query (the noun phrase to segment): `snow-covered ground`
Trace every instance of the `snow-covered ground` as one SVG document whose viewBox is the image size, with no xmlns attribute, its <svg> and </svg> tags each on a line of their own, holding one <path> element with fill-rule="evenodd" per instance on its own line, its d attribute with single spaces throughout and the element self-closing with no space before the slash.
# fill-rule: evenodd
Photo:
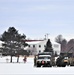
<svg viewBox="0 0 74 75">
<path fill-rule="evenodd" d="M 1 58 L 0 56 L 0 75 L 12 75 L 16 74 L 14 75 L 19 74 L 17 75 L 21 74 L 19 75 L 27 74 L 32 75 L 36 74 L 34 75 L 39 74 L 43 74 L 44 75 L 49 74 L 53 75 L 51 74 L 58 75 L 56 74 L 60 75 L 63 74 L 63 75 L 67 74 L 68 75 L 74 74 L 74 67 L 69 67 L 71 66 L 65 67 L 45 67 L 37 68 L 33 66 L 33 57 L 29 57 L 28 56 L 27 61 L 25 64 L 23 61 L 23 57 L 20 57 L 19 63 L 16 63 L 16 57 L 13 57 L 13 63 L 9 63 L 9 60 L 7 63 L 6 60 L 7 58 L 10 59 L 10 57 L 3 57 Z"/>
</svg>

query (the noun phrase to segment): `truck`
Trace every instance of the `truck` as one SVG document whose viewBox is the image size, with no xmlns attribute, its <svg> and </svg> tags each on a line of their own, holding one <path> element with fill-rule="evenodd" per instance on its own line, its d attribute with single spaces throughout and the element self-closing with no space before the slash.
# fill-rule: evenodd
<svg viewBox="0 0 74 75">
<path fill-rule="evenodd" d="M 45 67 L 51 67 L 55 65 L 55 60 L 53 56 L 52 58 L 52 52 L 41 52 L 43 53 L 39 53 L 39 54 L 35 56 L 34 61 L 34 66 L 38 67 L 42 67 L 40 66 Z"/>
</svg>

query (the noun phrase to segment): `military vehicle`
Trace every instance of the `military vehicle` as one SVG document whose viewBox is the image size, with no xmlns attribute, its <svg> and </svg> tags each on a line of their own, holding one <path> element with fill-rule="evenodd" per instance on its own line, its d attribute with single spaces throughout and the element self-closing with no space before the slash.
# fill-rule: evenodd
<svg viewBox="0 0 74 75">
<path fill-rule="evenodd" d="M 56 66 L 61 67 L 65 67 L 67 65 L 72 65 L 73 62 L 72 58 L 69 58 L 68 55 L 69 51 L 73 49 L 73 47 L 69 50 L 68 51 L 68 52 L 64 53 L 66 54 L 62 56 L 62 55 L 59 56 L 56 61 Z"/>
<path fill-rule="evenodd" d="M 37 57 L 35 61 L 34 60 L 35 65 L 33 66 L 40 67 L 42 66 L 43 67 L 49 67 L 54 66 L 55 62 L 55 61 L 52 57 L 52 53 L 50 52 L 41 52 L 43 53 L 39 53 L 36 57 Z"/>
<path fill-rule="evenodd" d="M 39 53 L 35 56 L 34 61 L 34 66 L 41 67 L 42 66 L 44 67 L 49 66 L 47 67 L 55 66 L 55 60 L 54 55 L 54 51 L 52 47 L 52 45 L 50 41 L 50 40 L 49 38 L 46 44 L 45 50 L 41 53 Z"/>
<path fill-rule="evenodd" d="M 56 62 L 56 66 L 59 67 L 65 67 L 69 62 L 68 57 L 64 56 L 66 57 L 61 56 L 57 58 Z"/>
<path fill-rule="evenodd" d="M 70 57 L 69 60 L 69 64 L 70 66 L 74 66 L 74 57 Z"/>
</svg>

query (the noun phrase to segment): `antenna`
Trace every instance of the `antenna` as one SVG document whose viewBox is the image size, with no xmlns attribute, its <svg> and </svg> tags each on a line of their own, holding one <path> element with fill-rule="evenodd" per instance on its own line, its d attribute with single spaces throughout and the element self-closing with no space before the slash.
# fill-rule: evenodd
<svg viewBox="0 0 74 75">
<path fill-rule="evenodd" d="M 47 33 L 43 36 L 45 36 L 45 40 L 48 39 L 49 34 Z"/>
<path fill-rule="evenodd" d="M 46 34 L 48 40 L 49 33 Z"/>
<path fill-rule="evenodd" d="M 46 34 L 45 36 L 45 41 L 46 39 Z"/>
</svg>

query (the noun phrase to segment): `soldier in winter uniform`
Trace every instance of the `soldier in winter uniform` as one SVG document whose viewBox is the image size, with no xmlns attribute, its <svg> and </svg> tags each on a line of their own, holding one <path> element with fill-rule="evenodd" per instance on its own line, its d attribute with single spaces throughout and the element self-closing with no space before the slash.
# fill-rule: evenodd
<svg viewBox="0 0 74 75">
<path fill-rule="evenodd" d="M 25 64 L 26 60 L 27 62 L 27 57 L 25 55 L 23 60 Z"/>
<path fill-rule="evenodd" d="M 36 66 L 36 62 L 37 56 L 35 54 L 34 61 L 34 66 Z"/>
</svg>

